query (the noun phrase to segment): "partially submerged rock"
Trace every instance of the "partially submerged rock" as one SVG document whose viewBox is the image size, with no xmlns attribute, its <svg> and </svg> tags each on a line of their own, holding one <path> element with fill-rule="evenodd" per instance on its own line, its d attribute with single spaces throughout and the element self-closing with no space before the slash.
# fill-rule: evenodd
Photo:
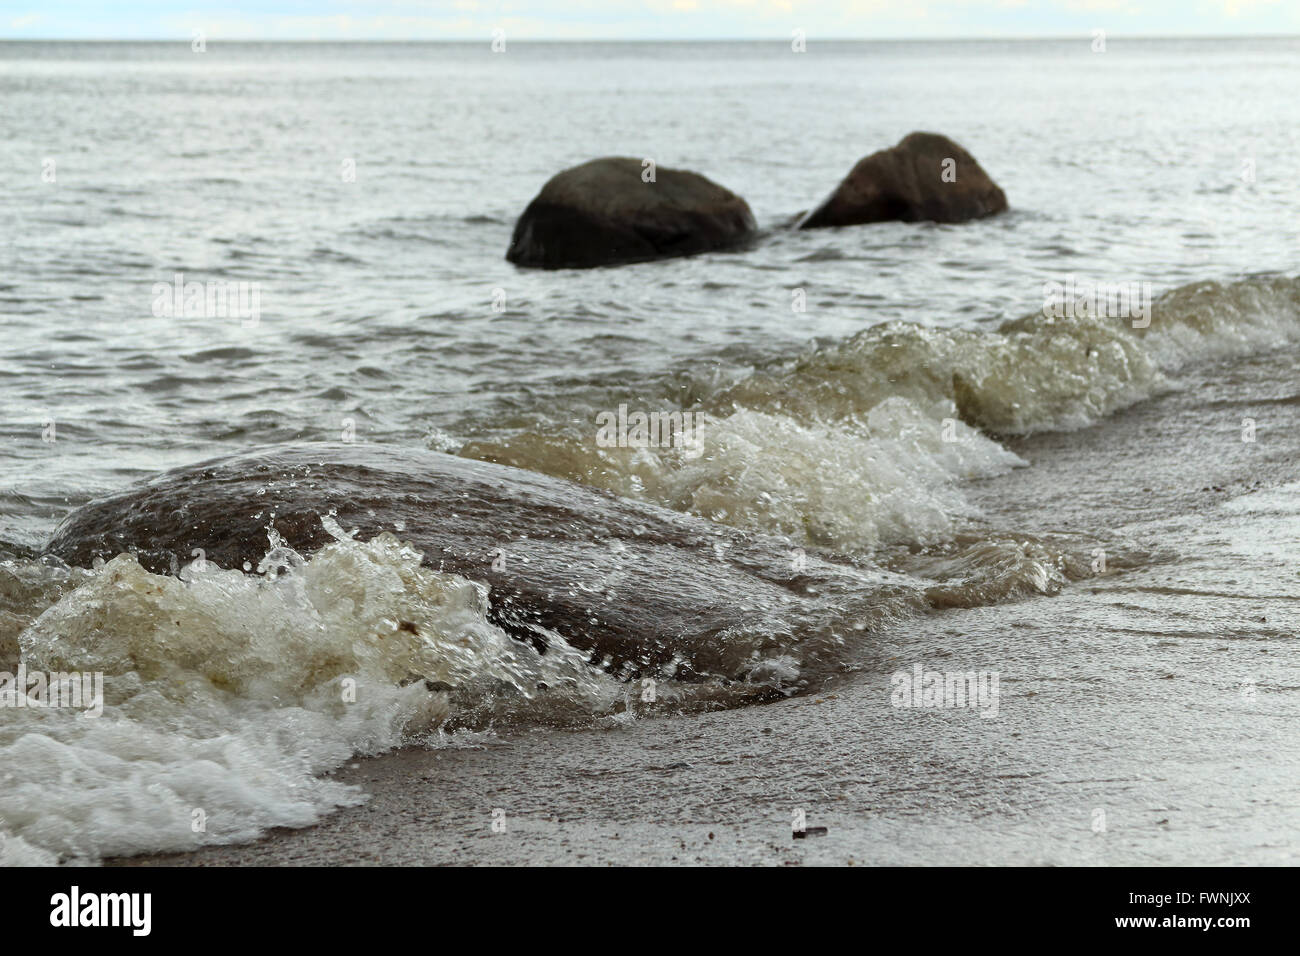
<svg viewBox="0 0 1300 956">
<path fill-rule="evenodd" d="M 831 662 L 826 651 L 899 609 L 898 577 L 794 550 L 780 539 L 758 536 L 537 473 L 430 451 L 375 445 L 333 443 L 277 446 L 173 471 L 73 512 L 58 529 L 46 550 L 77 566 L 132 551 L 146 568 L 160 574 L 190 563 L 196 548 L 221 568 L 255 567 L 268 550 L 268 529 L 273 528 L 291 548 L 306 555 L 335 540 L 320 520 L 330 515 L 363 540 L 386 530 L 422 549 L 425 564 L 489 585 L 490 619 L 513 635 L 545 647 L 555 633 L 623 676 L 651 673 L 687 678 L 709 675 L 742 679 L 784 654 Z"/>
<path fill-rule="evenodd" d="M 860 224 L 894 220 L 957 223 L 1002 212 L 1009 207 L 1004 193 L 964 148 L 941 134 L 914 132 L 892 147 L 862 158 L 834 192 L 799 224 L 801 229 Z"/>
<path fill-rule="evenodd" d="M 738 245 L 754 233 L 757 226 L 747 203 L 733 193 L 697 173 L 658 167 L 651 182 L 643 179 L 643 161 L 629 158 L 602 158 L 565 170 L 550 179 L 518 220 L 506 258 L 517 265 L 547 268 L 578 268 L 689 255 Z"/>
</svg>

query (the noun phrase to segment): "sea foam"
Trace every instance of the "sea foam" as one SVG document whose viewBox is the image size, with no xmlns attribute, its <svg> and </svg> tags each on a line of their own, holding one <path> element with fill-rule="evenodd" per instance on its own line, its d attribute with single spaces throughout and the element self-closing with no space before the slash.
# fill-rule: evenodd
<svg viewBox="0 0 1300 956">
<path fill-rule="evenodd" d="M 1267 351 L 1300 339 L 1300 279 L 1258 276 L 1233 283 L 1201 282 L 1174 289 L 1155 300 L 1149 328 L 1133 328 L 1130 320 L 1073 311 L 1067 318 L 1035 313 L 985 329 L 939 327 L 907 322 L 882 323 L 736 381 L 698 399 L 694 448 L 600 448 L 594 440 L 594 425 L 584 431 L 573 426 L 468 443 L 461 453 L 566 477 L 732 525 L 847 551 L 864 552 L 885 544 L 929 545 L 952 538 L 972 514 L 960 487 L 964 480 L 994 476 L 1025 463 L 1004 445 L 1005 436 L 1085 427 L 1176 385 L 1174 374 L 1187 365 Z"/>
<path fill-rule="evenodd" d="M 186 569 L 179 578 L 148 573 L 129 554 L 114 558 L 47 609 L 18 638 L 26 670 L 103 673 L 106 709 L 98 719 L 71 710 L 7 709 L 0 715 L 0 857 L 7 864 L 94 861 L 106 856 L 247 841 L 273 826 L 308 826 L 332 809 L 362 801 L 362 791 L 321 776 L 355 755 L 380 752 L 433 734 L 448 714 L 448 689 L 507 688 L 520 697 L 534 695 L 539 685 L 565 685 L 567 698 L 605 709 L 617 693 L 611 680 L 559 645 L 543 656 L 488 623 L 483 586 L 421 566 L 420 554 L 386 533 L 362 544 L 343 537 L 306 560 L 274 543 L 260 575 L 216 568 Z"/>
</svg>

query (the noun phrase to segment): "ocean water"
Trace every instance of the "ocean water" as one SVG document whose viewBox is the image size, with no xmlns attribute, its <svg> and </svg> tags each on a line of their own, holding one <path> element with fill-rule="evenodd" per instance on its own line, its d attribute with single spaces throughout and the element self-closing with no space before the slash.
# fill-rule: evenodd
<svg viewBox="0 0 1300 956">
<path fill-rule="evenodd" d="M 413 740 L 439 746 L 457 701 L 420 683 L 514 688 L 498 720 L 625 725 L 635 692 L 573 656 L 532 660 L 487 619 L 481 588 L 423 566 L 400 538 L 339 542 L 307 559 L 269 542 L 264 567 L 159 577 L 121 557 L 98 569 L 69 568 L 41 553 L 58 522 L 79 505 L 158 471 L 274 442 L 344 440 L 443 450 L 552 474 L 908 576 L 918 615 L 970 616 L 985 657 L 1008 668 L 1035 655 L 998 648 L 991 635 L 1029 604 L 1042 625 L 1092 587 L 1118 588 L 1114 605 L 1077 613 L 1161 644 L 1170 615 L 1192 614 L 1214 638 L 1263 616 L 1241 639 L 1276 642 L 1268 666 L 1218 678 L 1264 688 L 1275 714 L 1295 716 L 1295 440 L 1288 426 L 1300 336 L 1300 40 L 1111 40 L 1103 54 L 1075 41 L 813 44 L 801 55 L 778 43 L 469 45 L 229 44 L 0 44 L 4 243 L 0 251 L 0 669 L 104 671 L 105 715 L 0 708 L 0 850 L 7 862 L 54 862 L 245 841 L 274 826 L 305 826 L 362 795 L 323 772 Z M 514 219 L 552 173 L 599 155 L 627 155 L 700 172 L 747 198 L 763 232 L 750 249 L 634 266 L 562 272 L 521 271 L 503 261 Z M 824 196 L 858 159 L 920 128 L 960 141 L 1008 193 L 1010 213 L 961 226 L 896 223 L 799 233 L 787 225 Z M 617 407 L 701 415 L 699 452 L 599 448 L 595 420 Z M 1044 315 L 1045 284 L 1070 279 L 1150 289 L 1150 327 L 1098 314 Z M 155 315 L 156 285 L 183 281 L 256 283 L 259 320 Z M 1121 417 L 1173 393 L 1182 397 L 1143 461 L 1141 439 L 1105 440 Z M 1117 469 L 1144 469 L 1138 489 L 1164 489 L 1157 503 L 1131 504 L 1133 488 L 1072 511 L 1072 502 Z M 798 634 L 761 670 L 785 693 L 807 692 Z M 1300 762 L 1291 745 L 1256 785 L 1267 805 Z M 849 674 L 881 666 L 857 641 L 833 663 Z M 1156 594 L 1179 595 L 1137 626 L 1126 617 Z M 567 689 L 561 706 L 532 699 L 539 679 Z M 360 705 L 340 703 L 344 676 L 361 683 Z M 491 707 L 465 733 L 496 732 Z M 1091 458 L 1063 465 L 1084 432 Z M 1161 710 L 1127 714 L 1132 729 Z M 421 639 L 393 625 L 418 620 Z M 1243 442 L 1246 417 L 1263 438 Z"/>
</svg>

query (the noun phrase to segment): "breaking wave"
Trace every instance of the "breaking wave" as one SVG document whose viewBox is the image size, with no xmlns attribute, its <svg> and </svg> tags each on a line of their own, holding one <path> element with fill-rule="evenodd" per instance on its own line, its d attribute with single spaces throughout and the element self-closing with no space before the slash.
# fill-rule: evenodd
<svg viewBox="0 0 1300 956">
<path fill-rule="evenodd" d="M 103 714 L 77 709 L 8 705 L 0 714 L 0 863 L 90 862 L 108 856 L 246 841 L 275 826 L 306 827 L 334 808 L 362 801 L 361 790 L 321 776 L 357 754 L 377 753 L 436 735 L 457 696 L 529 699 L 560 688 L 566 704 L 606 712 L 623 695 L 618 685 L 561 644 L 542 655 L 488 623 L 483 586 L 421 566 L 421 555 L 386 533 L 362 544 L 342 537 L 307 560 L 282 547 L 273 547 L 258 575 L 191 565 L 178 577 L 153 575 L 125 554 L 92 571 L 77 572 L 78 585 L 70 588 L 66 571 L 47 567 L 44 585 L 35 582 L 40 564 L 5 565 L 3 577 L 62 594 L 17 639 L 25 672 L 102 674 Z M 5 589 L 6 607 L 17 589 Z"/>
<path fill-rule="evenodd" d="M 334 529 L 336 540 L 306 560 L 274 539 L 256 573 L 192 565 L 175 577 L 151 574 L 126 554 L 88 571 L 28 557 L 0 561 L 0 670 L 103 674 L 103 714 L 94 718 L 69 709 L 6 707 L 0 721 L 0 862 L 48 864 L 247 841 L 275 826 L 305 826 L 365 795 L 329 775 L 353 756 L 436 739 L 450 727 L 483 727 L 515 717 L 623 721 L 637 714 L 636 690 L 592 666 L 556 634 L 543 655 L 490 623 L 484 586 L 422 566 L 420 553 L 388 533 L 361 543 Z M 1056 320 L 1037 314 L 979 331 L 890 323 L 696 392 L 688 409 L 700 417 L 693 447 L 599 448 L 593 421 L 541 427 L 468 443 L 460 453 L 566 477 L 721 522 L 849 553 L 900 576 L 891 614 L 986 604 L 1054 590 L 1089 573 L 1085 544 L 982 526 L 961 485 L 1024 465 L 1007 436 L 1083 426 L 1170 387 L 1184 365 L 1257 352 L 1295 341 L 1300 330 L 1300 282 L 1262 276 L 1230 284 L 1200 283 L 1174 290 L 1154 302 L 1150 328 L 1087 313 Z M 810 663 L 784 651 L 754 661 L 753 682 L 781 688 Z M 742 699 L 732 688 L 661 685 L 666 699 L 726 705 Z M 850 643 L 836 628 L 800 645 L 810 654 L 831 658 Z"/>
<path fill-rule="evenodd" d="M 999 441 L 1010 435 L 1081 428 L 1176 385 L 1173 375 L 1186 365 L 1266 351 L 1300 339 L 1300 279 L 1257 276 L 1232 283 L 1201 282 L 1174 289 L 1152 302 L 1149 327 L 1135 329 L 1131 319 L 1089 314 L 1082 306 L 1060 319 L 1038 312 L 990 329 L 960 329 L 894 322 L 873 326 L 841 342 L 824 345 L 701 396 L 687 409 L 698 415 L 697 444 L 685 455 L 681 447 L 598 448 L 592 422 L 466 443 L 460 453 L 575 480 L 718 521 L 847 551 L 864 551 L 890 544 L 928 545 L 953 538 L 971 515 L 959 485 L 963 480 L 993 476 L 1026 463 Z"/>
</svg>

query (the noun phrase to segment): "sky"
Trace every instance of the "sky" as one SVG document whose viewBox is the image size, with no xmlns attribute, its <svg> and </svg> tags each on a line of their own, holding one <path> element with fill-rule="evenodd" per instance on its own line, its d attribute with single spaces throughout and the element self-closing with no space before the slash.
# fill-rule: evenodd
<svg viewBox="0 0 1300 956">
<path fill-rule="evenodd" d="M 1176 36 L 1300 34 L 1300 0 L 313 0 L 0 0 L 0 39 L 176 39 L 188 42 L 196 29 L 210 42 L 245 39 L 356 40 L 381 39 L 490 41 L 497 30 L 509 40 L 658 39 L 781 39 L 784 43 L 799 29 L 811 44 L 818 39 L 1040 37 L 1090 36 L 1097 28 L 1114 35 Z"/>
</svg>

